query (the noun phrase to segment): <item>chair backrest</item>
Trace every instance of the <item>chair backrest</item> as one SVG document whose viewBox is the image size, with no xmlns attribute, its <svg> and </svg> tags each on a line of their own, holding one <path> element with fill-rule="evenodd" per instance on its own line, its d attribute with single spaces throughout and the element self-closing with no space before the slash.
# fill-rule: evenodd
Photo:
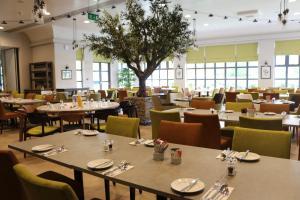
<svg viewBox="0 0 300 200">
<path fill-rule="evenodd" d="M 150 110 L 150 114 L 152 129 L 152 138 L 154 139 L 159 138 L 159 128 L 161 120 L 165 120 L 170 121 L 179 122 L 181 121 L 180 114 L 179 112 L 163 112 L 154 110 Z"/>
<path fill-rule="evenodd" d="M 279 99 L 279 93 L 263 93 L 263 99 L 267 99 L 270 98 L 268 99 L 276 98 L 274 99 Z"/>
<path fill-rule="evenodd" d="M 236 127 L 234 130 L 232 149 L 236 151 L 244 151 L 249 150 L 260 155 L 276 157 L 290 159 L 291 137 L 291 133 L 287 131 L 279 131 L 267 130 L 253 129 Z"/>
<path fill-rule="evenodd" d="M 133 102 L 129 101 L 121 101 L 120 104 L 120 108 L 122 108 L 123 112 L 123 114 L 127 115 L 129 117 L 138 117 L 138 113 L 136 105 Z"/>
<path fill-rule="evenodd" d="M 214 101 L 210 101 L 200 100 L 194 98 L 194 99 L 191 100 L 191 102 L 190 106 L 197 109 L 208 109 L 213 108 L 215 107 L 215 103 Z"/>
<path fill-rule="evenodd" d="M 220 144 L 221 138 L 221 133 L 219 120 L 218 115 L 203 115 L 188 113 L 184 113 L 184 122 L 187 123 L 201 123 L 203 126 L 203 130 L 204 134 L 203 135 L 203 139 L 201 142 L 201 146 L 203 147 L 216 149 L 220 149 L 221 147 L 221 142 Z"/>
<path fill-rule="evenodd" d="M 278 114 L 282 113 L 283 112 L 289 113 L 290 108 L 289 105 L 290 104 L 275 104 L 267 103 L 263 103 L 261 104 L 260 105 L 260 112 L 274 112 Z"/>
<path fill-rule="evenodd" d="M 240 116 L 239 119 L 239 123 L 240 127 L 247 128 L 251 128 L 267 130 L 283 130 L 282 121 L 282 119 L 280 118 L 262 118 L 252 117 Z"/>
<path fill-rule="evenodd" d="M 289 96 L 289 100 L 294 102 L 294 106 L 293 104 L 294 108 L 295 108 L 299 106 L 300 102 L 300 94 L 298 93 L 293 93 L 295 94 L 290 94 Z"/>
<path fill-rule="evenodd" d="M 6 112 L 4 105 L 0 100 L 0 118 L 4 116 Z"/>
<path fill-rule="evenodd" d="M 258 90 L 257 88 L 249 88 L 247 91 L 250 93 L 255 92 L 255 93 L 259 91 Z"/>
<path fill-rule="evenodd" d="M 34 99 L 43 100 L 44 100 L 44 95 L 36 94 L 34 98 Z"/>
<path fill-rule="evenodd" d="M 98 93 L 91 93 L 89 96 L 89 100 L 93 99 L 95 101 L 99 101 L 101 99 L 101 95 Z"/>
<path fill-rule="evenodd" d="M 203 133 L 202 124 L 198 123 L 185 123 L 162 120 L 160 123 L 159 134 L 160 138 L 169 142 L 178 144 L 194 146 L 201 146 L 201 142 L 203 139 Z"/>
<path fill-rule="evenodd" d="M 68 184 L 61 182 L 48 180 L 34 175 L 29 172 L 24 165 L 20 164 L 18 164 L 14 166 L 14 170 L 17 175 L 22 183 L 23 187 L 24 187 L 25 193 L 28 199 L 33 200 L 78 200 L 78 198 L 73 190 Z"/>
<path fill-rule="evenodd" d="M 54 100 L 54 95 L 45 95 L 44 98 L 45 101 L 49 102 L 53 102 Z"/>
<path fill-rule="evenodd" d="M 60 101 L 61 100 L 66 101 L 67 99 L 68 94 L 65 92 L 57 92 L 56 95 L 56 100 Z"/>
<path fill-rule="evenodd" d="M 116 135 L 128 137 L 136 138 L 137 136 L 139 125 L 140 119 L 138 118 L 132 118 L 113 116 L 108 116 L 108 118 L 106 126 L 106 133 Z"/>
<path fill-rule="evenodd" d="M 162 105 L 160 99 L 158 95 L 154 95 L 150 98 L 152 98 L 152 101 L 154 109 L 159 111 L 162 110 L 163 110 Z"/>
<path fill-rule="evenodd" d="M 48 121 L 49 123 L 49 118 L 47 114 L 45 113 L 41 113 L 34 111 L 35 112 L 27 113 L 27 117 L 28 121 L 32 124 L 39 125 L 45 125 Z"/>
<path fill-rule="evenodd" d="M 105 98 L 110 99 L 114 99 L 115 95 L 115 91 L 113 90 L 107 90 L 107 97 Z"/>
<path fill-rule="evenodd" d="M 18 178 L 13 168 L 14 165 L 18 164 L 18 161 L 16 157 L 13 153 L 12 151 L 4 150 L 0 150 L 0 161 L 1 165 L 0 170 L 0 189 L 1 199 L 18 200 L 25 200 L 26 198 L 21 183 Z"/>
<path fill-rule="evenodd" d="M 127 90 L 118 90 L 118 95 L 119 101 L 123 101 L 127 96 L 128 98 Z"/>
<path fill-rule="evenodd" d="M 238 93 L 239 95 L 239 92 L 225 92 L 225 96 L 226 102 L 236 102 L 236 97 Z"/>
<path fill-rule="evenodd" d="M 242 109 L 248 109 L 246 108 L 250 109 L 254 108 L 254 106 L 252 102 L 226 102 L 226 110 L 232 110 L 236 112 L 241 112 Z"/>
<path fill-rule="evenodd" d="M 101 98 L 106 98 L 106 94 L 105 90 L 98 90 L 98 93 L 100 93 Z"/>
<path fill-rule="evenodd" d="M 216 93 L 213 98 L 213 99 L 215 102 L 215 104 L 222 104 L 224 99 L 224 93 Z"/>
<path fill-rule="evenodd" d="M 34 99 L 36 95 L 35 93 L 27 93 L 25 97 L 25 99 Z"/>
</svg>

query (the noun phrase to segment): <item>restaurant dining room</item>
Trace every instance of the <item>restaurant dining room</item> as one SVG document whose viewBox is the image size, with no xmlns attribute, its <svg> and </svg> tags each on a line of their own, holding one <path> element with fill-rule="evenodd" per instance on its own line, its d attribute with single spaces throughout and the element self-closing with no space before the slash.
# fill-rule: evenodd
<svg viewBox="0 0 300 200">
<path fill-rule="evenodd" d="M 7 200 L 195 200 L 300 200 L 300 0 L 62 0 L 0 0 L 0 200 Z"/>
</svg>

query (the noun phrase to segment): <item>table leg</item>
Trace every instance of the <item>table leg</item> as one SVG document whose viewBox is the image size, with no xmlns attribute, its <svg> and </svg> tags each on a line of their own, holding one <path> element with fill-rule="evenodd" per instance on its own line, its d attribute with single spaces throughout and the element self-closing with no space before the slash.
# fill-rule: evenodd
<svg viewBox="0 0 300 200">
<path fill-rule="evenodd" d="M 159 195 L 156 195 L 156 199 L 159 200 L 167 200 L 167 198 Z"/>
<path fill-rule="evenodd" d="M 75 181 L 79 183 L 80 184 L 80 188 L 82 191 L 82 197 L 77 197 L 80 199 L 84 200 L 84 193 L 83 180 L 83 176 L 82 172 L 75 169 L 74 170 L 74 177 Z"/>
<path fill-rule="evenodd" d="M 110 200 L 110 191 L 109 180 L 104 179 L 105 191 L 105 198 L 106 200 Z"/>
<path fill-rule="evenodd" d="M 129 190 L 130 188 L 130 200 L 135 200 L 135 188 L 130 187 Z"/>
</svg>

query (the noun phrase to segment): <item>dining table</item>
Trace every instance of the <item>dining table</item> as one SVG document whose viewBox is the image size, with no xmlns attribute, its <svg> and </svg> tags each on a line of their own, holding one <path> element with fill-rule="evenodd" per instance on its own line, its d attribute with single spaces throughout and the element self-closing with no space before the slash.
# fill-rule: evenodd
<svg viewBox="0 0 300 200">
<path fill-rule="evenodd" d="M 98 110 L 115 109 L 119 107 L 119 103 L 115 102 L 111 102 L 93 101 L 83 101 L 83 105 L 79 107 L 77 103 L 69 102 L 59 103 L 43 105 L 36 108 L 39 112 L 54 113 L 73 112 L 90 112 Z"/>
<path fill-rule="evenodd" d="M 220 121 L 229 122 L 239 122 L 239 117 L 242 116 L 251 116 L 247 113 L 235 112 L 231 110 L 214 110 L 206 109 L 185 108 L 174 108 L 172 109 L 165 110 L 162 112 L 179 112 L 182 119 L 184 115 L 185 112 L 189 113 L 198 114 L 218 114 L 219 118 Z M 300 117 L 299 115 L 281 114 L 272 113 L 268 112 L 264 113 L 260 112 L 255 112 L 254 116 L 252 117 L 263 118 L 281 118 L 283 122 L 283 126 L 294 127 L 300 127 Z"/>
<path fill-rule="evenodd" d="M 174 200 L 201 199 L 221 178 L 227 185 L 233 189 L 229 197 L 230 200 L 263 200 L 267 199 L 278 200 L 286 199 L 291 200 L 296 200 L 300 199 L 300 162 L 295 160 L 283 159 L 265 156 L 261 156 L 259 161 L 255 162 L 238 162 L 236 166 L 236 176 L 227 176 L 227 171 L 226 162 L 216 158 L 221 152 L 221 150 L 182 145 L 170 143 L 168 148 L 165 152 L 165 159 L 161 161 L 153 160 L 153 148 L 142 145 L 129 145 L 135 139 L 111 134 L 100 133 L 94 136 L 77 135 L 75 130 L 25 141 L 13 143 L 8 145 L 9 148 L 22 152 L 52 163 L 74 170 L 74 177 L 84 189 L 83 182 L 83 173 L 84 173 L 104 179 L 105 184 L 106 200 L 110 199 L 109 187 L 107 187 L 110 181 L 130 187 L 130 200 L 135 198 L 134 192 L 136 188 L 157 195 L 157 199 L 165 199 L 169 198 Z M 93 170 L 87 167 L 87 163 L 96 159 L 102 159 L 104 158 L 113 160 L 115 166 L 125 159 L 133 167 L 115 176 L 110 176 L 100 170 Z M 176 192 L 171 188 L 170 184 L 175 180 L 182 178 L 191 178 L 199 180 L 204 183 L 204 190 L 199 192 L 187 195 Z M 58 147 L 63 145 L 66 150 L 48 157 L 43 153 L 39 153 L 32 151 L 32 147 L 44 144 L 50 144 Z M 181 164 L 173 165 L 170 161 L 171 154 L 169 148 L 179 148 L 182 150 L 182 160 Z M 113 140 L 113 146 L 111 152 L 104 151 L 104 141 L 108 139 Z"/>
<path fill-rule="evenodd" d="M 0 97 L 0 101 L 3 103 L 13 105 L 18 105 L 20 106 L 25 105 L 29 105 L 40 104 L 46 102 L 45 100 L 35 99 L 26 99 L 18 98 L 6 97 L 2 97 L 1 99 Z"/>
</svg>

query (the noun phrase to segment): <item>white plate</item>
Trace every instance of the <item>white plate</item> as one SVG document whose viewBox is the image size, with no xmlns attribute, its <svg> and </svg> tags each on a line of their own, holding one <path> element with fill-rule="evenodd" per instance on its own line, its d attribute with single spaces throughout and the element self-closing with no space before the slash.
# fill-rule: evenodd
<svg viewBox="0 0 300 200">
<path fill-rule="evenodd" d="M 153 140 L 146 140 L 145 142 L 144 140 L 144 145 L 148 147 L 154 147 L 154 143 Z"/>
<path fill-rule="evenodd" d="M 182 192 L 182 188 L 183 189 L 189 185 L 194 179 L 192 178 L 179 178 L 181 179 L 177 179 L 171 183 L 171 188 L 176 191 L 178 192 L 185 193 L 193 193 L 202 191 L 205 187 L 205 185 L 202 181 L 198 180 L 196 184 L 187 191 Z"/>
<path fill-rule="evenodd" d="M 112 166 L 113 166 L 114 162 L 112 160 L 108 159 L 96 159 L 98 160 L 94 160 L 87 163 L 87 167 L 91 168 L 92 169 L 97 169 L 101 170 L 102 169 L 106 169 Z"/>
<path fill-rule="evenodd" d="M 49 144 L 42 144 L 44 145 L 40 145 L 32 147 L 32 151 L 38 152 L 42 152 L 51 150 L 56 146 Z"/>
<path fill-rule="evenodd" d="M 236 157 L 237 159 L 247 161 L 256 161 L 260 159 L 260 156 L 258 154 L 250 152 L 248 154 L 246 157 L 247 158 L 242 158 L 244 157 L 246 152 L 241 152 L 237 154 Z"/>
<path fill-rule="evenodd" d="M 276 115 L 276 113 L 272 112 L 264 112 L 265 115 Z"/>
<path fill-rule="evenodd" d="M 232 110 L 225 110 L 225 113 L 234 113 L 234 111 Z"/>
<path fill-rule="evenodd" d="M 98 131 L 94 130 L 90 131 L 92 130 L 81 130 L 82 135 L 87 136 L 93 136 L 98 135 Z"/>
</svg>

